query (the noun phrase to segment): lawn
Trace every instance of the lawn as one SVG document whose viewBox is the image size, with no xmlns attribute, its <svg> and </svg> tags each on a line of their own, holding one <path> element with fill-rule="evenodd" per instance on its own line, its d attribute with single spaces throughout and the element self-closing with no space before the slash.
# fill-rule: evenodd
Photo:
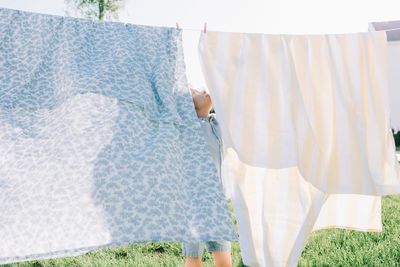
<svg viewBox="0 0 400 267">
<path fill-rule="evenodd" d="M 311 266 L 319 267 L 328 266 L 382 266 L 386 267 L 395 266 L 400 266 L 400 196 L 388 196 L 383 198 L 383 215 L 384 231 L 381 233 L 364 233 L 346 230 L 342 230 L 332 229 L 319 231 L 312 234 L 307 245 L 303 251 L 299 264 L 300 267 Z M 3 265 L 3 267 L 35 267 L 66 266 L 70 267 L 87 266 L 141 266 L 145 267 L 156 266 L 183 266 L 183 260 L 179 243 L 156 243 L 144 245 L 133 245 L 126 247 L 99 250 L 82 256 L 50 260 L 26 262 L 17 264 Z M 242 266 L 239 245 L 236 243 L 233 244 L 233 266 Z M 209 254 L 205 254 L 204 258 L 205 262 L 204 266 L 213 266 L 212 259 Z"/>
</svg>

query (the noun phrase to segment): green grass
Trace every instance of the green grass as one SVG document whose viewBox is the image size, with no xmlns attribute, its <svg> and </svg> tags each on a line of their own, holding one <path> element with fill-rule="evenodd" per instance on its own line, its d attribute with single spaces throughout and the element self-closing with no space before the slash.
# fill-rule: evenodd
<svg viewBox="0 0 400 267">
<path fill-rule="evenodd" d="M 104 249 L 89 253 L 81 256 L 50 260 L 25 262 L 16 264 L 4 265 L 4 267 L 50 267 L 63 266 L 68 267 L 91 266 L 121 266 L 125 267 L 140 266 L 146 267 L 161 266 L 165 267 L 182 266 L 184 261 L 181 255 L 181 245 L 178 243 L 151 243 L 153 244 L 141 245 L 133 245 L 125 247 L 110 249 Z M 236 242 L 233 246 L 233 262 L 234 266 L 242 266 L 239 249 L 239 246 Z M 203 266 L 213 266 L 212 256 L 208 253 L 205 253 L 203 258 L 204 262 Z"/>
<path fill-rule="evenodd" d="M 385 267 L 396 266 L 400 266 L 400 196 L 389 196 L 383 198 L 383 215 L 384 231 L 381 233 L 363 233 L 354 231 L 333 229 L 319 231 L 312 234 L 299 262 L 299 266 L 303 267 L 308 266 L 322 267 L 327 266 L 347 266 L 351 267 L 362 266 L 380 266 Z M 16 264 L 4 265 L 2 267 L 38 267 L 63 266 L 68 267 L 91 266 L 121 266 L 125 267 L 138 266 L 142 267 L 165 266 L 183 266 L 183 258 L 181 255 L 181 248 L 179 243 L 153 243 L 144 245 L 135 245 L 110 249 L 104 249 L 89 253 L 81 256 L 50 260 L 25 262 Z M 233 244 L 233 266 L 242 266 L 239 245 L 236 243 Z M 204 255 L 204 267 L 213 266 L 212 257 L 208 253 Z"/>
<path fill-rule="evenodd" d="M 299 262 L 299 266 L 316 266 L 320 267 L 325 266 L 381 266 L 385 267 L 396 266 L 400 266 L 400 196 L 388 196 L 383 198 L 382 202 L 383 210 L 383 232 L 379 233 L 367 233 L 345 230 L 334 229 L 318 231 L 312 234 L 307 245 L 303 251 L 302 256 Z"/>
</svg>

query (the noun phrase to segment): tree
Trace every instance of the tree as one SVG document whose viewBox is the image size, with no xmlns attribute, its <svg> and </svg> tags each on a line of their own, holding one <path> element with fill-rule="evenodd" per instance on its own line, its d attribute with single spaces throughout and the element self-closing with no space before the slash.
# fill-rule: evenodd
<svg viewBox="0 0 400 267">
<path fill-rule="evenodd" d="M 99 20 L 110 19 L 118 19 L 118 12 L 123 6 L 125 0 L 65 0 L 68 7 L 74 11 L 74 12 L 87 18 L 98 18 Z"/>
</svg>

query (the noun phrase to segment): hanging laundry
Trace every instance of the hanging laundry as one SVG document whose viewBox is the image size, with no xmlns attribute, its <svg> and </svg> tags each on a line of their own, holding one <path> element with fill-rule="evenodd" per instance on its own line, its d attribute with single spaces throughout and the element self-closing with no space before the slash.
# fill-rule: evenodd
<svg viewBox="0 0 400 267">
<path fill-rule="evenodd" d="M 313 231 L 322 229 L 337 228 L 345 229 L 368 232 L 382 232 L 381 197 L 377 196 L 342 194 L 330 194 L 321 209 L 318 217 L 313 227 Z"/>
<path fill-rule="evenodd" d="M 152 241 L 185 241 L 232 240 L 236 238 L 229 212 L 214 164 L 200 129 L 185 76 L 180 31 L 172 28 L 149 27 L 51 16 L 0 8 L 0 226 L 0 263 L 74 255 L 101 247 Z"/>
<path fill-rule="evenodd" d="M 273 169 L 252 167 L 239 160 L 235 152 L 229 147 L 224 163 L 226 168 L 225 179 L 232 182 L 232 192 L 231 197 L 238 223 L 239 237 L 243 262 L 249 266 L 297 266 L 297 262 L 308 238 L 312 231 L 329 228 L 342 228 L 363 231 L 372 231 L 376 232 L 382 230 L 380 197 L 363 195 L 339 194 L 326 194 L 318 190 L 303 179 L 296 167 L 284 169 Z"/>
<path fill-rule="evenodd" d="M 390 21 L 386 22 L 376 22 L 370 23 L 369 31 L 382 31 L 386 32 L 387 37 L 387 41 L 389 76 L 389 84 L 390 106 L 390 120 L 392 128 L 398 131 L 400 130 L 400 21 Z"/>
<path fill-rule="evenodd" d="M 389 124 L 385 35 L 380 33 L 371 34 L 365 33 L 355 34 L 303 36 L 299 35 L 269 35 L 208 32 L 201 37 L 199 49 L 206 81 L 212 96 L 215 109 L 220 119 L 221 129 L 226 148 L 224 165 L 233 184 L 232 200 L 238 220 L 239 235 L 244 263 L 250 266 L 296 266 L 305 243 L 312 230 L 332 227 L 371 231 L 381 231 L 380 195 L 399 193 L 398 165 L 395 159 L 394 144 Z M 337 208 L 345 202 L 348 207 Z"/>
<path fill-rule="evenodd" d="M 382 33 L 370 33 L 331 35 L 268 35 L 208 32 L 202 36 L 200 50 L 206 82 L 210 89 L 215 107 L 221 122 L 222 133 L 226 146 L 233 148 L 244 163 L 257 167 L 278 169 L 297 166 L 301 175 L 318 189 L 326 193 L 378 195 L 394 194 L 400 192 L 400 180 L 398 176 L 398 167 L 394 152 L 394 144 L 389 122 L 387 79 L 386 34 Z"/>
</svg>

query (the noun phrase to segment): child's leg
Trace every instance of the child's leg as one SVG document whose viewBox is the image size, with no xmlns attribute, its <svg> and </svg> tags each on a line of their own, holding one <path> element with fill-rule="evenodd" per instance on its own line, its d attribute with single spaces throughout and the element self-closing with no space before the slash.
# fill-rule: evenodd
<svg viewBox="0 0 400 267">
<path fill-rule="evenodd" d="M 211 241 L 206 243 L 206 244 L 208 251 L 212 252 L 214 258 L 215 266 L 218 267 L 230 267 L 232 266 L 231 259 L 231 243 L 227 241 Z"/>
<path fill-rule="evenodd" d="M 213 252 L 213 254 L 215 265 L 217 267 L 230 267 L 232 266 L 231 261 L 231 253 L 229 252 Z"/>
<path fill-rule="evenodd" d="M 204 243 L 197 242 L 199 243 L 183 243 L 182 246 L 182 253 L 184 257 L 185 255 L 185 267 L 201 267 L 202 265 L 202 257 L 204 250 Z"/>
<path fill-rule="evenodd" d="M 200 257 L 195 258 L 191 257 L 187 257 L 186 256 L 185 261 L 184 267 L 201 267 L 202 265 L 202 258 Z"/>
</svg>

